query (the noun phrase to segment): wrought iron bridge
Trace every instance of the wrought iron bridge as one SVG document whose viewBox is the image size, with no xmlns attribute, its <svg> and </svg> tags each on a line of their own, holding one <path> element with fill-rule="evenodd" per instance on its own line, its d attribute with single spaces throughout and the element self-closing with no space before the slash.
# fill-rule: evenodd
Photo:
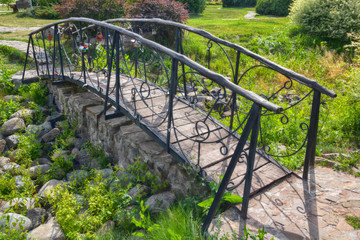
<svg viewBox="0 0 360 240">
<path fill-rule="evenodd" d="M 126 115 L 161 145 L 178 161 L 196 170 L 201 177 L 208 176 L 220 183 L 216 196 L 203 225 L 203 232 L 207 231 L 209 225 L 216 212 L 225 191 L 230 191 L 243 197 L 243 201 L 240 206 L 242 217 L 246 217 L 250 197 L 271 184 L 293 173 L 276 160 L 298 154 L 304 161 L 303 178 L 307 179 L 309 167 L 314 165 L 320 106 L 322 94 L 332 97 L 337 97 L 335 93 L 327 89 L 315 81 L 282 67 L 240 46 L 216 37 L 205 31 L 178 23 L 157 19 L 113 19 L 101 22 L 85 18 L 70 18 L 50 24 L 30 33 L 26 61 L 24 68 L 23 83 L 31 83 L 37 79 L 24 79 L 26 67 L 31 57 L 35 63 L 38 77 L 50 79 L 53 84 L 68 82 L 74 83 L 95 93 L 104 99 L 104 112 L 106 120 Z M 295 134 L 284 147 L 270 136 L 274 134 Z M 304 111 L 309 116 L 300 118 L 296 113 Z"/>
</svg>

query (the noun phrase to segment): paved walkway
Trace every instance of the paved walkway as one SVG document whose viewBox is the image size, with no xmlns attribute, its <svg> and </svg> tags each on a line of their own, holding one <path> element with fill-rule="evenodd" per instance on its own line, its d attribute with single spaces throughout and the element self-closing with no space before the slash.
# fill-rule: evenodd
<svg viewBox="0 0 360 240">
<path fill-rule="evenodd" d="M 298 239 L 360 239 L 360 230 L 356 230 L 346 222 L 345 218 L 347 215 L 360 217 L 360 178 L 328 168 L 317 166 L 315 170 L 311 174 L 311 181 L 308 183 L 299 178 L 294 175 L 251 199 L 248 212 L 248 219 L 244 220 L 239 217 L 239 206 L 234 207 L 221 214 L 220 218 L 215 219 L 211 228 L 212 231 L 220 230 L 220 233 L 242 232 L 245 223 L 248 228 L 255 230 L 264 226 L 267 233 L 266 239 L 289 239 L 293 240 Z"/>
<path fill-rule="evenodd" d="M 254 19 L 256 15 L 256 12 L 252 11 L 248 11 L 248 12 L 244 17 L 247 19 Z"/>
<path fill-rule="evenodd" d="M 9 32 L 25 31 L 33 31 L 39 28 L 40 27 L 10 27 L 0 26 L 0 33 Z"/>
</svg>

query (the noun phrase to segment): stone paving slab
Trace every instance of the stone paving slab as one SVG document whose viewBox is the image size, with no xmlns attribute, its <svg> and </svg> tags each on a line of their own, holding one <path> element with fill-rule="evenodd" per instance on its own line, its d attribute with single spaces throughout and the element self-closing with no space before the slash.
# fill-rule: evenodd
<svg viewBox="0 0 360 240">
<path fill-rule="evenodd" d="M 215 219 L 209 229 L 212 233 L 218 231 L 222 234 L 235 232 L 242 233 L 245 223 L 248 228 L 255 230 L 264 227 L 267 234 L 265 239 L 298 239 L 360 239 L 360 230 L 356 230 L 346 222 L 345 217 L 348 215 L 360 217 L 360 178 L 328 168 L 322 167 L 317 167 L 312 172 L 309 182 L 304 181 L 295 175 L 291 176 L 264 192 L 253 197 L 250 201 L 248 213 L 248 219 L 245 220 L 240 218 L 239 210 L 234 207 L 226 211 Z"/>
</svg>

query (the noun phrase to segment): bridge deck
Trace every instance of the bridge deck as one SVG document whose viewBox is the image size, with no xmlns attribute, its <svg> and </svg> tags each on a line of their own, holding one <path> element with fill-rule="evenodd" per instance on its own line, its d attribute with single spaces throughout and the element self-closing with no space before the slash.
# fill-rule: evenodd
<svg viewBox="0 0 360 240">
<path fill-rule="evenodd" d="M 223 125 L 211 118 L 206 118 L 206 115 L 193 106 L 187 104 L 179 98 L 175 98 L 174 105 L 172 131 L 170 141 L 175 148 L 194 164 L 200 166 L 215 182 L 219 183 L 219 177 L 224 175 L 232 156 L 239 141 L 239 136 L 236 134 L 229 134 L 227 127 Z M 120 84 L 121 92 L 119 104 L 124 109 L 139 117 L 151 130 L 155 134 L 164 142 L 166 142 L 167 132 L 167 118 L 169 102 L 168 93 L 154 85 L 147 85 L 150 90 L 142 93 L 134 92 L 133 88 L 140 89 L 141 84 L 145 82 L 140 79 L 131 79 L 122 75 L 120 78 Z M 276 181 L 281 179 L 290 174 L 291 172 L 273 159 L 257 151 L 255 160 L 251 192 L 251 196 Z M 230 183 L 235 185 L 239 184 L 244 177 L 247 168 L 246 157 L 244 161 L 239 160 L 234 172 Z M 99 81 L 93 84 L 88 79 L 87 84 L 91 88 L 99 90 L 101 88 L 102 94 L 106 92 L 107 81 Z M 110 81 L 109 98 L 116 103 L 115 88 L 115 79 L 113 76 Z M 80 72 L 72 72 L 73 79 L 80 79 L 71 81 L 80 85 L 85 84 Z M 244 182 L 233 190 L 233 193 L 242 196 L 244 187 Z M 219 142 L 222 138 L 228 149 L 227 154 L 222 154 L 220 150 L 223 144 Z M 208 128 L 205 126 L 199 126 L 197 131 L 195 125 L 197 121 L 206 120 Z M 207 137 L 206 142 L 211 142 L 207 144 L 202 143 L 200 150 L 198 141 L 202 141 L 202 136 Z M 91 79 L 96 79 L 96 73 L 90 73 Z"/>
</svg>

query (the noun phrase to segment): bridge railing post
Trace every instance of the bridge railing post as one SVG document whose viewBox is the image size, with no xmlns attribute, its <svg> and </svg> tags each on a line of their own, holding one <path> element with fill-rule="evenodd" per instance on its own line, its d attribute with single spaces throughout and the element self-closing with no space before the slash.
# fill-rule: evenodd
<svg viewBox="0 0 360 240">
<path fill-rule="evenodd" d="M 319 91 L 315 90 L 314 89 L 310 121 L 310 125 L 308 131 L 308 143 L 307 141 L 305 160 L 303 171 L 303 179 L 307 180 L 308 178 L 309 167 L 314 167 L 317 139 L 317 135 L 319 118 L 320 108 L 321 94 Z"/>
<path fill-rule="evenodd" d="M 177 27 L 176 30 L 176 49 L 175 47 L 176 52 L 183 54 L 184 54 L 183 43 L 182 45 L 183 35 L 181 29 Z M 185 70 L 185 64 L 182 62 L 181 61 L 182 73 L 183 87 L 185 98 L 187 98 L 187 84 Z"/>
<path fill-rule="evenodd" d="M 210 224 L 221 202 L 221 200 L 225 192 L 228 188 L 229 183 L 234 170 L 239 159 L 244 150 L 244 148 L 251 131 L 251 139 L 250 152 L 248 158 L 248 163 L 247 170 L 245 178 L 246 182 L 245 184 L 244 195 L 248 190 L 248 194 L 244 196 L 247 198 L 246 206 L 243 205 L 246 214 L 247 212 L 247 207 L 251 184 L 252 173 L 256 148 L 260 122 L 261 107 L 255 104 L 254 103 L 249 113 L 249 116 L 237 146 L 220 184 L 219 188 L 216 194 L 207 216 L 203 224 L 202 229 L 203 235 L 207 231 Z"/>
<path fill-rule="evenodd" d="M 37 60 L 36 55 L 34 44 L 32 35 L 30 35 L 30 39 L 32 47 L 33 55 L 35 62 L 35 64 L 38 77 L 39 75 L 39 68 Z"/>
<path fill-rule="evenodd" d="M 108 40 L 109 42 L 109 38 L 108 34 L 106 37 L 107 51 L 107 64 L 108 68 L 107 83 L 105 96 L 104 109 L 104 115 L 106 116 L 108 102 L 109 98 L 110 84 L 112 69 L 113 64 L 114 54 L 117 38 L 117 34 L 115 32 L 113 39 L 110 56 L 109 55 L 109 50 L 110 52 Z"/>
<path fill-rule="evenodd" d="M 235 112 L 237 97 L 236 93 L 233 92 L 232 95 L 231 113 L 230 119 L 230 123 L 229 127 L 231 131 L 233 129 L 233 125 Z M 240 56 L 240 51 L 237 51 L 236 66 L 235 72 L 234 74 L 234 78 L 233 80 L 234 84 L 238 85 L 238 76 L 239 72 Z"/>
<path fill-rule="evenodd" d="M 58 29 L 58 25 L 57 24 L 54 26 L 54 30 L 53 45 L 53 61 L 52 78 L 52 82 L 56 81 L 55 80 L 55 70 L 56 64 L 55 66 L 56 60 L 56 34 Z"/>
<path fill-rule="evenodd" d="M 24 82 L 26 67 L 27 67 L 27 63 L 29 55 L 30 45 L 31 39 L 30 41 L 31 37 L 30 35 L 29 37 L 27 49 L 25 61 L 23 72 L 22 79 L 22 83 Z"/>
<path fill-rule="evenodd" d="M 86 84 L 86 71 L 85 62 L 84 51 L 81 51 L 81 54 L 82 68 L 83 73 L 84 77 L 83 75 L 84 79 L 84 83 Z M 82 32 L 83 34 L 82 30 L 83 31 L 82 27 L 82 23 L 80 21 L 79 25 L 79 29 L 80 39 L 81 44 L 85 44 L 83 42 L 83 37 Z"/>
<path fill-rule="evenodd" d="M 62 56 L 61 41 L 60 43 L 61 39 L 60 39 L 61 37 L 60 32 L 57 26 L 57 29 L 54 35 L 57 36 L 54 38 L 57 38 L 58 47 L 59 55 L 60 65 L 62 77 L 62 80 L 65 81 L 64 78 L 64 71 L 63 60 Z"/>
</svg>

